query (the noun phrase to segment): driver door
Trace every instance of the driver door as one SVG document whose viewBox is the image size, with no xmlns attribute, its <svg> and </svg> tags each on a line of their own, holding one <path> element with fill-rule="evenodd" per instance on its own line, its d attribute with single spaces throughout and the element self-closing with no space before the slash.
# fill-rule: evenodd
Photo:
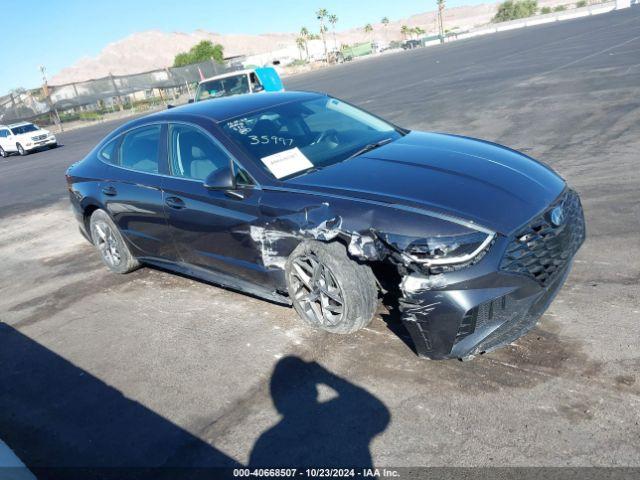
<svg viewBox="0 0 640 480">
<path fill-rule="evenodd" d="M 199 127 L 186 124 L 170 124 L 168 134 L 170 175 L 163 179 L 165 210 L 171 234 L 182 262 L 194 267 L 225 274 L 254 283 L 266 285 L 272 282 L 267 269 L 262 265 L 261 256 L 251 237 L 251 226 L 258 219 L 261 190 L 246 181 L 249 177 L 242 177 L 237 188 L 233 191 L 206 189 L 203 181 L 216 170 L 231 167 L 232 157 L 216 139 Z"/>
</svg>

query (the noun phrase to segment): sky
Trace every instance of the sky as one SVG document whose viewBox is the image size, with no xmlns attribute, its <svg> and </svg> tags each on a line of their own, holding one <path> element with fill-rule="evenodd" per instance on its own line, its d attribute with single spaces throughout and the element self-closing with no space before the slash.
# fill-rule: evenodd
<svg viewBox="0 0 640 480">
<path fill-rule="evenodd" d="M 107 44 L 121 39 L 133 33 L 154 29 L 169 32 L 190 32 L 199 29 L 220 33 L 237 33 L 298 32 L 301 26 L 318 29 L 314 12 L 319 8 L 325 8 L 338 16 L 337 30 L 363 26 L 367 23 L 379 22 L 385 15 L 393 21 L 436 8 L 436 0 L 244 0 L 238 1 L 218 0 L 21 0 L 12 4 L 27 21 L 3 22 L 1 30 L 5 45 L 0 51 L 0 96 L 16 87 L 33 88 L 41 85 L 42 79 L 39 67 L 44 66 L 49 77 L 83 57 L 97 55 Z M 492 0 L 446 0 L 447 7 L 483 3 Z M 8 7 L 8 0 L 0 0 L 0 6 Z"/>
</svg>

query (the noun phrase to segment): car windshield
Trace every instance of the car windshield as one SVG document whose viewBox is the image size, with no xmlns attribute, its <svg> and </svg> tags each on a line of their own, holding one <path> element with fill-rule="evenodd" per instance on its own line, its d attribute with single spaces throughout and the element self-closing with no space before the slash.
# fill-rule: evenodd
<svg viewBox="0 0 640 480">
<path fill-rule="evenodd" d="M 296 176 L 340 162 L 383 144 L 398 139 L 402 134 L 397 127 L 337 99 L 324 97 L 311 100 L 287 103 L 278 105 L 221 123 L 223 130 L 251 156 L 255 159 L 257 164 L 279 179 Z"/>
<path fill-rule="evenodd" d="M 212 98 L 217 98 L 239 94 L 250 93 L 249 82 L 246 74 L 201 82 L 197 89 L 195 101 L 199 101 Z"/>
<path fill-rule="evenodd" d="M 13 127 L 11 127 L 11 131 L 12 131 L 14 135 L 19 135 L 39 130 L 39 129 L 36 125 L 32 124 L 28 124 L 19 126 Z"/>
</svg>

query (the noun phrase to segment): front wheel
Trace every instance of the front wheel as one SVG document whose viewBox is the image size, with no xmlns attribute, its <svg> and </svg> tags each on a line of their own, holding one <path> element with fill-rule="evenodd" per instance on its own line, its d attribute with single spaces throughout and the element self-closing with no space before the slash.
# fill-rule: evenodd
<svg viewBox="0 0 640 480">
<path fill-rule="evenodd" d="M 123 274 L 128 273 L 136 269 L 140 266 L 139 262 L 131 253 L 117 227 L 106 212 L 102 210 L 95 210 L 91 216 L 90 221 L 90 229 L 92 241 L 99 252 L 105 265 L 114 272 Z"/>
<path fill-rule="evenodd" d="M 26 151 L 23 146 L 19 143 L 15 145 L 17 146 L 16 147 L 19 155 L 24 156 L 26 155 Z"/>
<path fill-rule="evenodd" d="M 285 268 L 288 291 L 294 307 L 302 319 L 312 326 L 333 333 L 345 334 L 352 333 L 364 327 L 370 323 L 375 313 L 377 305 L 377 290 L 375 278 L 370 268 L 349 258 L 345 247 L 338 242 L 326 243 L 315 241 L 304 241 L 294 250 L 288 259 Z"/>
</svg>

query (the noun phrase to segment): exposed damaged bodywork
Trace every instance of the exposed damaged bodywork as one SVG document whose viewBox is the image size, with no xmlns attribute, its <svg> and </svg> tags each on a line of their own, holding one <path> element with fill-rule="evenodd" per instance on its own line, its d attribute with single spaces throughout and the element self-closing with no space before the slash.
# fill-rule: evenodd
<svg viewBox="0 0 640 480">
<path fill-rule="evenodd" d="M 586 236 L 580 199 L 552 169 L 518 152 L 487 142 L 458 136 L 406 131 L 345 103 L 316 93 L 289 92 L 212 100 L 134 120 L 113 133 L 67 173 L 71 201 L 82 229 L 90 239 L 89 226 L 94 211 L 104 210 L 123 239 L 122 245 L 136 261 L 160 266 L 278 302 L 293 304 L 296 310 L 317 314 L 316 326 L 338 333 L 350 333 L 371 321 L 379 289 L 394 300 L 419 355 L 428 358 L 468 358 L 509 343 L 532 327 L 564 282 L 574 256 Z M 140 148 L 123 164 L 120 153 L 130 132 L 145 131 Z M 148 152 L 150 134 L 157 138 L 157 172 L 150 173 L 154 155 L 139 162 L 138 156 Z M 352 325 L 322 324 L 317 322 L 338 322 L 350 314 Z"/>
<path fill-rule="evenodd" d="M 533 327 L 561 286 L 570 268 L 572 258 L 584 239 L 584 221 L 577 194 L 567 189 L 548 210 L 560 202 L 571 207 L 567 221 L 554 237 L 540 242 L 557 242 L 556 249 L 563 252 L 560 258 L 535 256 L 541 247 L 535 244 L 530 255 L 520 260 L 535 270 L 534 262 L 542 269 L 546 262 L 551 262 L 551 271 L 542 283 L 534 275 L 514 276 L 510 271 L 516 267 L 504 268 L 505 258 L 522 235 L 519 231 L 509 236 L 486 231 L 477 239 L 478 251 L 469 257 L 462 255 L 459 262 L 446 264 L 418 257 L 418 252 L 424 254 L 430 248 L 442 253 L 446 246 L 455 251 L 460 249 L 450 225 L 446 235 L 428 236 L 442 227 L 443 219 L 428 212 L 399 212 L 395 225 L 386 222 L 388 212 L 378 204 L 374 210 L 366 200 L 353 212 L 354 206 L 350 204 L 348 220 L 338 213 L 345 206 L 336 201 L 336 208 L 325 202 L 270 220 L 259 226 L 251 225 L 251 236 L 260 252 L 266 268 L 283 269 L 289 255 L 299 242 L 310 239 L 326 242 L 339 241 L 344 243 L 350 256 L 358 261 L 372 264 L 387 263 L 398 271 L 399 307 L 403 323 L 411 335 L 417 354 L 427 358 L 466 358 L 498 348 L 516 339 Z M 385 231 L 392 226 L 398 229 L 403 221 L 423 225 L 425 235 L 405 236 Z M 457 237 L 464 237 L 466 225 L 449 218 L 461 231 Z M 532 222 L 543 220 L 549 213 L 544 212 Z"/>
</svg>

